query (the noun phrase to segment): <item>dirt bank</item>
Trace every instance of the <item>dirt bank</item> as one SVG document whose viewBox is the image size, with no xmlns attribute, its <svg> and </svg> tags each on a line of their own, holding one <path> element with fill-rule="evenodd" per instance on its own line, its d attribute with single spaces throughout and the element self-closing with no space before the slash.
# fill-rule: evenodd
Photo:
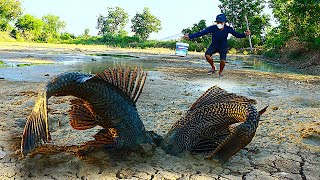
<svg viewBox="0 0 320 180">
<path fill-rule="evenodd" d="M 279 55 L 280 57 L 276 59 L 272 59 L 270 60 L 281 64 L 285 66 L 290 66 L 303 71 L 308 72 L 308 74 L 318 75 L 319 77 L 320 73 L 320 53 L 319 49 L 315 48 L 310 48 L 310 44 L 309 46 L 308 43 L 295 40 L 289 40 L 284 47 L 280 50 Z"/>
<path fill-rule="evenodd" d="M 261 119 L 256 135 L 251 143 L 224 164 L 213 161 L 204 160 L 205 156 L 199 155 L 195 156 L 186 153 L 179 157 L 168 155 L 162 149 L 157 148 L 153 156 L 142 156 L 138 154 L 118 152 L 111 153 L 100 150 L 78 159 L 72 152 L 58 152 L 57 146 L 78 145 L 91 139 L 91 135 L 95 134 L 99 128 L 86 131 L 74 131 L 68 123 L 67 111 L 70 97 L 54 98 L 49 99 L 49 117 L 51 133 L 54 146 L 47 148 L 45 154 L 39 153 L 24 159 L 19 159 L 19 144 L 24 124 L 33 107 L 37 93 L 46 84 L 42 82 L 27 82 L 0 80 L 0 179 L 244 179 L 318 179 L 320 175 L 320 93 L 320 77 L 289 74 L 277 74 L 238 69 L 226 69 L 224 79 L 220 79 L 215 75 L 210 76 L 206 75 L 207 69 L 190 65 L 186 67 L 181 65 L 178 59 L 173 63 L 162 68 L 161 64 L 150 71 L 142 94 L 137 102 L 137 106 L 147 130 L 153 130 L 163 136 L 175 121 L 182 117 L 188 108 L 205 90 L 214 85 L 220 86 L 230 92 L 234 92 L 258 100 L 257 108 L 260 109 L 267 105 L 270 107 Z"/>
</svg>

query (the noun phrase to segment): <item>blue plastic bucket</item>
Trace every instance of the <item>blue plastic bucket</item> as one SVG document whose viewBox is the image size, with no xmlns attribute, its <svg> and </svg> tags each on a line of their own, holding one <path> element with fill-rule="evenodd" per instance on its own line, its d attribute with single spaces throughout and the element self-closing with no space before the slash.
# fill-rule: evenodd
<svg viewBox="0 0 320 180">
<path fill-rule="evenodd" d="M 178 56 L 186 56 L 188 52 L 188 50 L 189 44 L 185 43 L 181 43 L 179 42 L 177 43 L 176 44 L 176 49 L 175 54 Z"/>
</svg>

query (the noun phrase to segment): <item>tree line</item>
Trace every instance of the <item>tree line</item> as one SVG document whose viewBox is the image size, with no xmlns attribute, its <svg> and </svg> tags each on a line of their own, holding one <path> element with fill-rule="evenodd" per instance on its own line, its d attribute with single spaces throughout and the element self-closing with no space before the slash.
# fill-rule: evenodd
<svg viewBox="0 0 320 180">
<path fill-rule="evenodd" d="M 164 41 L 148 40 L 150 33 L 161 31 L 161 21 L 155 16 L 151 14 L 149 8 L 144 8 L 141 13 L 137 12 L 131 20 L 131 31 L 134 32 L 134 36 L 128 36 L 128 32 L 123 29 L 129 23 L 129 15 L 120 7 L 108 7 L 106 15 L 100 14 L 97 19 L 98 36 L 89 36 L 89 29 L 85 29 L 83 34 L 77 37 L 70 33 L 61 31 L 65 28 L 66 23 L 57 16 L 50 14 L 44 16 L 40 19 L 29 14 L 23 14 L 20 1 L 12 0 L 0 0 L 0 31 L 4 31 L 9 32 L 11 36 L 19 40 L 42 42 L 65 43 L 98 44 L 105 44 L 113 46 L 126 47 L 137 47 L 141 48 L 150 47 L 156 47 L 175 48 L 175 41 Z M 261 49 L 265 52 L 276 52 L 288 42 L 293 40 L 306 43 L 308 48 L 315 49 L 320 47 L 320 6 L 318 0 L 301 1 L 297 0 L 290 1 L 284 0 L 254 0 L 250 1 L 236 0 L 232 1 L 224 0 L 220 0 L 221 4 L 219 6 L 222 13 L 226 14 L 228 20 L 228 24 L 240 32 L 246 31 L 247 26 L 244 17 L 248 17 L 250 29 L 252 33 L 252 40 L 255 48 Z M 190 44 L 189 50 L 204 51 L 207 47 L 211 40 L 209 35 L 186 42 Z M 206 24 L 206 20 L 202 20 L 186 28 L 182 28 L 181 33 L 193 33 L 201 30 L 212 24 Z M 249 47 L 248 40 L 242 39 L 230 38 L 228 43 L 231 48 L 239 49 L 245 47 Z M 263 10 L 267 4 L 272 10 L 272 16 L 263 13 Z M 277 23 L 276 28 L 270 25 L 271 18 L 275 19 Z"/>
<path fill-rule="evenodd" d="M 50 14 L 44 16 L 40 19 L 29 14 L 23 14 L 20 1 L 12 0 L 0 0 L 0 30 L 10 32 L 11 36 L 19 40 L 43 42 L 57 42 L 64 40 L 75 39 L 75 35 L 67 32 L 62 32 L 66 25 L 66 23 L 57 16 Z M 109 7 L 107 9 L 107 16 L 99 15 L 97 22 L 98 35 L 104 36 L 105 35 L 114 35 L 127 36 L 128 34 L 124 29 L 129 19 L 129 15 L 122 8 L 118 7 L 113 8 Z M 144 8 L 142 13 L 137 13 L 131 20 L 132 24 L 131 29 L 136 34 L 134 35 L 142 40 L 147 40 L 152 32 L 158 32 L 161 28 L 161 21 L 153 15 L 150 12 L 149 8 Z M 89 38 L 89 29 L 85 29 L 82 37 Z M 11 22 L 15 25 L 13 26 L 9 23 Z"/>
</svg>

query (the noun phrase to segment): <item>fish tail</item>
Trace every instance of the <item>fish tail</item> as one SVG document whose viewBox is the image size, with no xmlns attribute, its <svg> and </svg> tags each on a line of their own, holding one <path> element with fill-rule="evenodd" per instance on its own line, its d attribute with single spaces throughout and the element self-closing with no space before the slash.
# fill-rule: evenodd
<svg viewBox="0 0 320 180">
<path fill-rule="evenodd" d="M 34 108 L 29 116 L 23 131 L 21 146 L 21 151 L 23 155 L 27 154 L 37 147 L 43 143 L 49 142 L 51 140 L 49 130 L 48 122 L 47 105 L 47 97 L 45 92 L 40 92 L 38 95 L 37 101 L 36 102 Z"/>
</svg>

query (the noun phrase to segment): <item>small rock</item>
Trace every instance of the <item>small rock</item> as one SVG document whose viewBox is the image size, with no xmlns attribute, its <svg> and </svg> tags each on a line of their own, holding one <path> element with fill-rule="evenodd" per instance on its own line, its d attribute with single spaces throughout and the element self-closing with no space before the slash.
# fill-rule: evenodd
<svg viewBox="0 0 320 180">
<path fill-rule="evenodd" d="M 49 74 L 45 74 L 44 76 L 49 76 Z"/>
<path fill-rule="evenodd" d="M 0 151 L 0 159 L 3 159 L 6 155 L 7 154 L 3 151 Z"/>
<path fill-rule="evenodd" d="M 150 145 L 152 144 L 144 143 L 146 144 L 142 144 L 140 145 L 141 149 L 141 153 L 145 156 L 150 156 L 154 155 L 154 146 Z"/>
<path fill-rule="evenodd" d="M 250 180 L 261 179 L 276 179 L 272 177 L 271 177 L 270 173 L 256 169 L 252 171 L 246 175 L 244 179 Z"/>
<path fill-rule="evenodd" d="M 301 178 L 300 174 L 293 174 L 285 172 L 281 172 L 273 174 L 273 177 L 276 177 L 278 179 L 301 179 Z"/>
<path fill-rule="evenodd" d="M 213 179 L 217 179 L 220 177 L 217 175 L 205 175 L 199 174 L 201 175 L 195 175 L 191 176 L 190 180 L 206 180 Z"/>
<path fill-rule="evenodd" d="M 17 119 L 17 121 L 15 123 L 17 127 L 23 128 L 25 126 L 26 122 L 26 120 L 22 118 L 21 118 Z"/>
</svg>

